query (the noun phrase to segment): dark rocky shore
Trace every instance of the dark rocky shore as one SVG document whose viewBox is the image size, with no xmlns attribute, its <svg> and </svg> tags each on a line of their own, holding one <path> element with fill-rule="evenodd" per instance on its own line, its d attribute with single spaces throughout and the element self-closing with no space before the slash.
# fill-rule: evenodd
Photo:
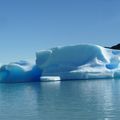
<svg viewBox="0 0 120 120">
<path fill-rule="evenodd" d="M 120 50 L 120 44 L 119 44 L 112 46 L 111 49 L 115 49 Z"/>
<path fill-rule="evenodd" d="M 111 47 L 104 47 L 106 48 L 113 49 L 120 50 L 120 44 L 116 44 L 118 45 L 115 45 Z"/>
</svg>

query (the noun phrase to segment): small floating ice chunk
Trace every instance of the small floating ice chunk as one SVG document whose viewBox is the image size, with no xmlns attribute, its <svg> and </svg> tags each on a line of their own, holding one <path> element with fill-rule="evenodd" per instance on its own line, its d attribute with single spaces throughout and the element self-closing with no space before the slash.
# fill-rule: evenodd
<svg viewBox="0 0 120 120">
<path fill-rule="evenodd" d="M 60 81 L 61 80 L 59 76 L 42 76 L 44 77 L 40 77 L 40 81 Z"/>
</svg>

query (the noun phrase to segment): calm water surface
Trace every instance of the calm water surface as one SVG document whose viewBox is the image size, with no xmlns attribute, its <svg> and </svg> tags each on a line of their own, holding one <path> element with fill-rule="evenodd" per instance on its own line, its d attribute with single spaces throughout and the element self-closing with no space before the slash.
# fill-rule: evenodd
<svg viewBox="0 0 120 120">
<path fill-rule="evenodd" d="M 30 83 L 10 84 L 0 84 L 0 120 L 119 120 L 120 118 L 120 80 L 82 80 L 78 81 L 74 81 L 52 82 Z"/>
</svg>

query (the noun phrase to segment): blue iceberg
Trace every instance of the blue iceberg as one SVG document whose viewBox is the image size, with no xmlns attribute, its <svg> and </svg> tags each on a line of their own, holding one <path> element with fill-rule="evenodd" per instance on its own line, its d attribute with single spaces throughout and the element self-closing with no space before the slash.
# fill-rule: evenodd
<svg viewBox="0 0 120 120">
<path fill-rule="evenodd" d="M 10 63 L 11 64 L 1 66 L 0 71 L 0 82 L 8 83 L 15 82 L 26 82 L 47 81 L 68 80 L 93 79 L 97 79 L 120 78 L 120 51 L 118 50 L 114 50 L 102 47 L 102 46 L 90 44 L 82 44 L 78 45 L 73 45 L 69 46 L 52 48 L 48 50 L 42 50 L 36 53 L 36 64 L 32 64 L 26 61 L 22 61 Z"/>
<path fill-rule="evenodd" d="M 41 80 L 53 80 L 51 79 L 58 80 L 67 80 L 86 79 L 95 79 L 114 78 L 120 78 L 120 51 L 118 50 L 113 50 L 96 45 L 90 44 L 80 44 L 82 45 L 77 45 L 61 47 L 51 48 L 53 49 L 37 52 L 36 55 L 36 64 L 42 71 L 41 76 Z"/>
<path fill-rule="evenodd" d="M 40 74 L 41 74 L 40 70 L 36 65 L 32 65 L 31 63 L 24 61 L 20 61 L 18 62 L 14 62 L 7 65 L 3 65 L 0 69 L 0 82 L 6 83 L 10 83 L 14 82 L 12 83 L 22 82 L 26 82 L 39 81 Z"/>
</svg>

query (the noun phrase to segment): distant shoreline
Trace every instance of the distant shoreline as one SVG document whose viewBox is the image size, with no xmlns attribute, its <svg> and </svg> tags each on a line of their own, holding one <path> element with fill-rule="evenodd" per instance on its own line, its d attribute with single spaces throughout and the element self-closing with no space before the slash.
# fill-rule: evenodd
<svg viewBox="0 0 120 120">
<path fill-rule="evenodd" d="M 116 44 L 118 45 L 115 45 L 111 47 L 104 47 L 106 48 L 113 49 L 120 50 L 120 44 Z"/>
</svg>

